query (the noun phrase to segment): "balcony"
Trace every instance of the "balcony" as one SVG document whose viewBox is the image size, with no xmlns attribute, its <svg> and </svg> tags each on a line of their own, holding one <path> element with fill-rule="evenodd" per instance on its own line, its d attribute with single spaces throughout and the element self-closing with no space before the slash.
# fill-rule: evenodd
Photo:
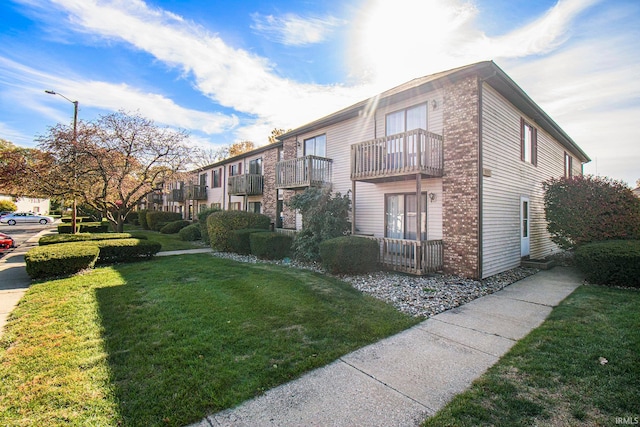
<svg viewBox="0 0 640 427">
<path fill-rule="evenodd" d="M 163 195 L 161 191 L 156 190 L 154 192 L 147 194 L 146 198 L 148 203 L 155 204 L 162 204 L 163 202 Z"/>
<path fill-rule="evenodd" d="M 410 175 L 420 174 L 424 177 L 441 177 L 443 173 L 443 136 L 421 129 L 417 129 L 407 132 L 380 138 L 373 140 L 351 145 L 351 179 L 355 181 L 373 182 L 401 180 Z"/>
<path fill-rule="evenodd" d="M 320 187 L 331 183 L 332 169 L 332 159 L 314 156 L 305 156 L 276 163 L 276 188 L 287 189 L 294 189 L 312 187 Z"/>
<path fill-rule="evenodd" d="M 383 268 L 410 274 L 421 275 L 442 271 L 443 265 L 443 245 L 442 240 L 419 241 L 398 239 L 382 238 L 377 239 L 380 245 L 380 256 L 379 261 Z"/>
<path fill-rule="evenodd" d="M 263 183 L 264 179 L 263 175 L 255 174 L 246 174 L 242 175 L 230 176 L 228 184 L 228 194 L 233 195 L 244 195 L 248 196 L 255 195 L 259 195 L 263 194 Z"/>
<path fill-rule="evenodd" d="M 182 188 L 178 189 L 174 189 L 169 192 L 168 197 L 168 201 L 171 202 L 184 202 L 185 200 L 185 194 L 184 190 Z"/>
<path fill-rule="evenodd" d="M 207 192 L 206 190 L 207 186 L 203 185 L 198 185 L 190 184 L 185 187 L 186 197 L 187 200 L 207 200 Z"/>
</svg>

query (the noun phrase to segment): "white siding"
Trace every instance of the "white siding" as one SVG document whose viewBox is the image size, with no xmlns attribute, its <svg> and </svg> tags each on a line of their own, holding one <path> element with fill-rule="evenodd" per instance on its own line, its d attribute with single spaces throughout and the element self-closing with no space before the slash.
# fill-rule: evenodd
<svg viewBox="0 0 640 427">
<path fill-rule="evenodd" d="M 483 84 L 482 128 L 483 170 L 490 171 L 491 177 L 482 177 L 482 222 L 483 278 L 520 265 L 520 196 L 530 197 L 530 255 L 532 259 L 542 258 L 556 251 L 557 247 L 550 241 L 546 228 L 544 213 L 542 182 L 550 178 L 564 176 L 564 147 L 545 132 L 537 125 L 537 167 L 520 160 L 520 120 L 522 113 L 489 86 Z M 529 117 L 524 118 L 535 126 L 535 121 Z"/>
</svg>

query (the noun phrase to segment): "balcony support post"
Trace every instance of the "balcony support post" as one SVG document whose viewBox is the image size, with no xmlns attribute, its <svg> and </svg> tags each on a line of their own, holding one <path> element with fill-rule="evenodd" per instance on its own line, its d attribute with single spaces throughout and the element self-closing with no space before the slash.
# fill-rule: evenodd
<svg viewBox="0 0 640 427">
<path fill-rule="evenodd" d="M 416 227 L 417 233 L 416 240 L 421 243 L 422 237 L 422 223 L 421 219 L 422 215 L 421 194 L 421 174 L 417 172 L 416 177 L 416 220 L 417 222 Z"/>
<path fill-rule="evenodd" d="M 356 181 L 352 179 L 352 219 L 351 230 L 351 234 L 354 235 L 356 234 Z"/>
</svg>

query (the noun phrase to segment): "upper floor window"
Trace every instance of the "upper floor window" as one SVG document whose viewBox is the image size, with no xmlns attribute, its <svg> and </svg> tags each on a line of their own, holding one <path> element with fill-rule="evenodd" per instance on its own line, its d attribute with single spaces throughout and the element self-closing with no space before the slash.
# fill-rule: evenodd
<svg viewBox="0 0 640 427">
<path fill-rule="evenodd" d="M 207 175 L 206 173 L 199 175 L 199 185 L 204 186 L 208 185 L 207 184 Z"/>
<path fill-rule="evenodd" d="M 427 129 L 427 104 L 422 104 L 413 107 L 387 114 L 386 119 L 385 134 L 388 136 L 402 133 L 417 129 Z"/>
<path fill-rule="evenodd" d="M 564 173 L 566 178 L 570 178 L 573 176 L 572 167 L 572 158 L 570 154 L 566 152 L 564 154 Z"/>
<path fill-rule="evenodd" d="M 229 166 L 229 176 L 234 176 L 242 174 L 242 170 L 241 163 L 237 163 Z"/>
<path fill-rule="evenodd" d="M 529 163 L 535 166 L 537 165 L 537 129 L 529 124 L 521 117 L 521 160 L 525 162 Z"/>
<path fill-rule="evenodd" d="M 258 158 L 258 159 L 251 160 L 249 163 L 249 174 L 263 175 L 262 174 L 262 158 Z"/>
<path fill-rule="evenodd" d="M 326 135 L 320 135 L 315 137 L 304 140 L 304 156 L 312 155 L 320 157 L 326 157 Z"/>
<path fill-rule="evenodd" d="M 212 171 L 212 178 L 213 186 L 214 188 L 218 188 L 221 187 L 221 169 L 217 169 Z"/>
</svg>

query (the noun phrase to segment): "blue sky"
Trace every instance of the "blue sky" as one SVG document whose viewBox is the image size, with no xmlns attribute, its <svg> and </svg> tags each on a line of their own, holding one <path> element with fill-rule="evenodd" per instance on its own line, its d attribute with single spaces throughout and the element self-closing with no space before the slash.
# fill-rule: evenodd
<svg viewBox="0 0 640 427">
<path fill-rule="evenodd" d="M 22 146 L 34 146 L 33 139 L 57 123 L 70 123 L 73 106 L 61 98 L 43 93 L 48 88 L 80 102 L 80 119 L 90 120 L 116 110 L 137 111 L 161 124 L 189 130 L 191 144 L 207 148 L 244 140 L 265 144 L 272 128 L 294 128 L 411 79 L 462 65 L 492 59 L 508 74 L 594 159 L 584 171 L 622 180 L 633 186 L 640 175 L 640 3 L 636 0 L 348 0 L 299 1 L 141 0 L 2 0 L 0 4 L 0 137 Z"/>
</svg>

